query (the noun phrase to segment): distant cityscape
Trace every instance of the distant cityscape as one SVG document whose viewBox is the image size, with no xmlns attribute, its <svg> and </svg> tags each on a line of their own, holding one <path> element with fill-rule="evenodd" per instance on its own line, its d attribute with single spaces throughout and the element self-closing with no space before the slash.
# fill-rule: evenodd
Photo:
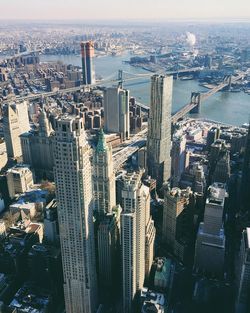
<svg viewBox="0 0 250 313">
<path fill-rule="evenodd" d="M 54 23 L 0 23 L 0 312 L 7 313 L 208 313 L 250 313 L 250 58 L 249 24 L 233 23 L 225 27 L 219 24 L 199 24 L 185 25 L 181 23 L 133 25 L 90 25 Z M 228 111 L 227 104 L 234 93 L 249 97 L 249 102 L 237 102 L 233 113 L 237 122 L 239 110 L 245 117 L 244 123 L 223 123 L 218 109 L 217 120 L 199 117 L 208 99 L 213 99 L 217 93 L 223 95 L 224 111 Z M 173 109 L 174 86 L 179 81 L 185 82 L 194 81 L 202 88 L 198 91 L 188 90 L 191 98 Z M 136 85 L 150 94 L 149 105 L 133 93 Z M 66 64 L 61 61 L 61 56 L 74 56 L 80 65 Z M 103 60 L 102 73 L 98 72 L 96 65 L 97 60 Z M 118 62 L 120 55 L 128 58 Z M 106 58 L 111 58 L 110 63 L 104 63 Z"/>
</svg>

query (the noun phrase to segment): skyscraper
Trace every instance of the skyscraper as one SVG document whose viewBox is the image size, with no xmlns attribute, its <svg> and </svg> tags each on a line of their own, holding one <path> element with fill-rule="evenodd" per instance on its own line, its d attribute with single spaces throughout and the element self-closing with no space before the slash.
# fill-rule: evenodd
<svg viewBox="0 0 250 313">
<path fill-rule="evenodd" d="M 242 175 L 242 182 L 241 186 L 242 202 L 241 206 L 243 211 L 250 211 L 250 191 L 249 193 L 250 187 L 250 122 L 249 125 L 247 140 L 246 143 L 244 158 L 244 161 Z"/>
<path fill-rule="evenodd" d="M 149 211 L 150 201 L 149 189 L 141 183 L 142 172 L 127 174 L 124 179 L 124 183 L 122 191 L 122 205 L 123 211 L 121 215 L 121 229 L 122 273 L 123 280 L 122 284 L 123 294 L 123 313 L 129 313 L 134 312 L 135 298 L 137 292 L 141 290 L 144 284 L 145 272 L 145 259 L 145 255 L 146 239 L 146 227 L 148 223 L 145 218 L 149 216 L 148 211 Z"/>
<path fill-rule="evenodd" d="M 8 104 L 4 107 L 3 126 L 4 136 L 6 144 L 7 151 L 8 157 L 13 158 L 17 158 L 22 156 L 21 143 L 19 136 L 23 133 L 28 132 L 30 128 L 29 121 L 27 103 L 25 102 L 15 104 Z"/>
<path fill-rule="evenodd" d="M 171 159 L 170 155 L 171 149 L 171 118 L 172 100 L 173 76 L 163 76 L 155 75 L 151 77 L 151 100 L 149 121 L 148 128 L 148 138 L 147 147 L 148 159 L 148 174 L 157 180 L 158 185 L 160 185 L 164 182 L 170 180 L 171 170 Z"/>
<path fill-rule="evenodd" d="M 93 174 L 94 196 L 94 202 L 97 230 L 97 243 L 98 265 L 98 274 L 100 290 L 100 294 L 102 302 L 110 301 L 115 292 L 118 273 L 117 272 L 119 260 L 118 256 L 119 246 L 120 217 L 121 211 L 120 206 L 116 206 L 115 196 L 115 175 L 113 170 L 112 151 L 111 146 L 108 146 L 105 139 L 103 130 L 100 130 L 98 142 L 97 146 L 93 154 Z"/>
<path fill-rule="evenodd" d="M 82 42 L 81 45 L 82 66 L 82 72 L 83 84 L 86 85 L 90 85 L 94 83 L 95 81 L 95 76 L 93 64 L 94 48 L 94 43 L 91 41 L 87 41 L 89 42 Z"/>
<path fill-rule="evenodd" d="M 112 208 L 116 205 L 115 194 L 115 174 L 113 170 L 112 150 L 111 146 L 107 146 L 103 130 L 100 130 L 99 136 L 98 143 L 93 155 L 93 173 L 94 173 L 93 177 L 94 191 L 94 202 L 95 206 L 94 209 L 99 213 L 104 215 L 106 213 L 112 213 Z"/>
<path fill-rule="evenodd" d="M 58 205 L 58 213 L 59 229 L 62 257 L 64 280 L 64 290 L 66 310 L 67 313 L 83 313 L 96 312 L 97 306 L 97 283 L 95 261 L 93 214 L 92 177 L 90 159 L 90 148 L 86 140 L 83 122 L 81 118 L 66 115 L 57 119 L 55 123 L 54 154 L 54 172 Z"/>
<path fill-rule="evenodd" d="M 236 269 L 236 285 L 237 289 L 236 304 L 236 313 L 245 313 L 250 311 L 247 311 L 247 305 L 249 306 L 248 300 L 250 287 L 250 228 L 247 228 L 247 229 L 243 231 L 242 236 L 241 246 L 239 255 L 238 262 Z"/>
<path fill-rule="evenodd" d="M 129 91 L 118 87 L 110 87 L 105 90 L 104 95 L 104 128 L 105 132 L 120 133 L 123 140 L 128 139 L 130 135 L 130 129 L 129 106 Z"/>
<path fill-rule="evenodd" d="M 227 195 L 225 184 L 219 183 L 215 183 L 209 187 L 209 193 L 206 202 L 204 216 L 204 222 L 200 223 L 198 232 L 197 236 L 195 252 L 195 267 L 218 276 L 220 276 L 223 274 L 224 266 L 225 244 L 225 238 L 222 219 L 225 202 Z M 210 257 L 212 254 L 212 258 Z"/>
</svg>

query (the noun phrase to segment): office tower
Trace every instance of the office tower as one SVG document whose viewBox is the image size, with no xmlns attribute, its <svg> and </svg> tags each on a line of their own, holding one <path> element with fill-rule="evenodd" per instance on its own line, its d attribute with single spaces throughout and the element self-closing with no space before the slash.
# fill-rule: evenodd
<svg viewBox="0 0 250 313">
<path fill-rule="evenodd" d="M 123 277 L 122 285 L 123 309 L 123 313 L 128 313 L 135 312 L 135 299 L 136 295 L 143 287 L 145 275 L 145 263 L 146 225 L 147 227 L 146 217 L 148 214 L 150 203 L 149 189 L 141 183 L 142 172 L 134 173 L 128 174 L 124 177 L 122 193 L 122 206 L 123 210 L 121 216 L 121 240 L 122 262 L 122 279 Z"/>
<path fill-rule="evenodd" d="M 30 128 L 28 114 L 27 102 L 15 104 L 12 105 L 8 104 L 4 106 L 3 126 L 4 136 L 6 144 L 7 152 L 9 158 L 17 158 L 22 156 L 21 143 L 19 136 L 23 133 L 28 132 Z"/>
<path fill-rule="evenodd" d="M 243 231 L 242 236 L 241 245 L 239 254 L 239 258 L 237 258 L 238 262 L 236 266 L 236 288 L 237 292 L 236 301 L 236 313 L 244 313 L 249 312 L 250 302 L 249 304 L 250 286 L 250 228 L 247 228 Z"/>
<path fill-rule="evenodd" d="M 91 41 L 87 41 L 89 42 L 82 42 L 81 45 L 82 66 L 82 72 L 83 84 L 86 85 L 90 85 L 95 83 L 95 76 L 93 64 L 94 50 L 94 43 Z"/>
<path fill-rule="evenodd" d="M 192 198 L 193 194 L 190 187 L 182 190 L 176 187 L 171 189 L 167 188 L 165 190 L 164 202 L 163 215 L 163 220 L 162 233 L 163 243 L 166 244 L 169 249 L 183 261 L 186 256 L 187 248 L 190 238 L 190 233 L 192 232 L 193 206 Z"/>
<path fill-rule="evenodd" d="M 117 133 L 121 133 L 121 138 L 124 140 L 128 139 L 130 135 L 130 129 L 129 106 L 129 91 L 118 87 L 109 87 L 104 92 L 104 128 L 105 132 Z"/>
<path fill-rule="evenodd" d="M 44 108 L 41 109 L 38 120 L 39 124 L 38 131 L 32 131 L 24 133 L 20 136 L 23 160 L 24 164 L 29 164 L 34 170 L 37 177 L 44 178 L 53 179 L 53 147 L 52 149 L 53 141 L 53 131 Z"/>
<path fill-rule="evenodd" d="M 9 195 L 11 199 L 15 198 L 16 195 L 21 194 L 29 190 L 34 184 L 33 178 L 33 174 L 32 172 L 27 165 L 21 165 L 21 164 L 13 167 L 8 170 L 6 176 L 7 176 L 7 180 Z"/>
<path fill-rule="evenodd" d="M 225 184 L 219 183 L 213 183 L 209 188 L 209 192 L 208 196 L 206 200 L 204 218 L 204 222 L 200 223 L 197 237 L 196 241 L 195 254 L 195 268 L 211 273 L 217 276 L 223 275 L 224 265 L 225 243 L 225 238 L 222 219 L 225 202 L 227 195 Z M 213 256 L 211 259 L 211 255 Z"/>
<path fill-rule="evenodd" d="M 171 147 L 171 118 L 172 100 L 173 76 L 162 76 L 154 75 L 151 79 L 151 101 L 148 128 L 148 139 L 147 143 L 148 163 L 148 173 L 152 178 L 156 179 L 159 186 L 164 182 L 169 180 L 171 175 L 171 159 L 170 155 Z"/>
<path fill-rule="evenodd" d="M 241 192 L 242 198 L 242 202 L 241 206 L 243 211 L 249 211 L 250 209 L 250 191 L 249 193 L 250 187 L 250 124 L 249 122 L 249 127 L 247 139 L 246 144 L 245 152 L 244 157 L 244 161 L 242 175 Z"/>
<path fill-rule="evenodd" d="M 94 202 L 95 206 L 94 209 L 101 214 L 110 213 L 112 212 L 112 208 L 116 205 L 115 192 L 115 175 L 113 169 L 112 150 L 111 146 L 107 146 L 103 130 L 100 130 L 99 136 L 98 143 L 93 155 L 93 169 L 94 173 L 93 177 L 94 193 Z"/>
<path fill-rule="evenodd" d="M 61 246 L 64 280 L 64 289 L 66 313 L 84 313 L 95 312 L 97 308 L 97 283 L 95 261 L 93 211 L 92 177 L 90 159 L 90 148 L 86 140 L 83 122 L 81 118 L 65 115 L 57 119 L 55 123 L 54 154 L 54 172 L 58 205 L 58 214 L 60 241 Z"/>
<path fill-rule="evenodd" d="M 173 186 L 178 186 L 179 181 L 181 177 L 181 175 L 185 170 L 186 150 L 185 152 L 186 146 L 186 140 L 185 135 L 181 136 L 175 137 L 173 139 L 171 157 L 172 172 L 173 182 Z"/>
<path fill-rule="evenodd" d="M 106 142 L 103 130 L 100 130 L 98 142 L 93 154 L 93 175 L 94 197 L 94 204 L 97 229 L 97 243 L 98 265 L 98 274 L 100 290 L 100 294 L 102 302 L 110 301 L 110 298 L 114 295 L 117 285 L 118 267 L 119 257 L 118 259 L 119 245 L 120 217 L 121 211 L 120 206 L 116 206 L 115 196 L 115 175 L 113 170 L 112 149 Z"/>
</svg>

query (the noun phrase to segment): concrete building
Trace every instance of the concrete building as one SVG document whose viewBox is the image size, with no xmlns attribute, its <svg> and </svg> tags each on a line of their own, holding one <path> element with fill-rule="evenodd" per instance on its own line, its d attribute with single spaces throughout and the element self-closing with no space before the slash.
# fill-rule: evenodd
<svg viewBox="0 0 250 313">
<path fill-rule="evenodd" d="M 21 194 L 31 189 L 31 188 L 34 184 L 33 178 L 33 174 L 29 167 L 26 165 L 16 165 L 8 170 L 6 175 L 7 177 L 7 182 L 8 186 L 9 196 L 13 199 L 16 195 Z"/>
<path fill-rule="evenodd" d="M 37 131 L 28 132 L 24 133 L 20 136 L 23 160 L 25 163 L 30 165 L 34 170 L 37 176 L 37 177 L 44 178 L 53 179 L 53 142 L 54 134 L 51 125 L 43 108 L 39 116 L 39 127 Z"/>
<path fill-rule="evenodd" d="M 164 182 L 169 180 L 171 175 L 171 158 L 170 154 L 171 150 L 171 120 L 172 100 L 173 76 L 162 76 L 154 75 L 151 79 L 151 101 L 148 128 L 147 155 L 148 153 L 148 174 L 157 180 L 158 185 L 160 185 Z"/>
<path fill-rule="evenodd" d="M 172 175 L 173 183 L 173 187 L 178 186 L 179 180 L 180 182 L 181 174 L 185 171 L 186 159 L 186 150 L 185 152 L 186 146 L 186 140 L 185 135 L 183 136 L 174 137 L 173 140 L 171 156 Z"/>
<path fill-rule="evenodd" d="M 87 41 L 89 42 L 82 42 L 81 45 L 82 66 L 82 76 L 83 84 L 86 85 L 90 85 L 95 83 L 95 74 L 93 65 L 94 49 L 94 43 L 91 41 Z"/>
<path fill-rule="evenodd" d="M 204 217 L 204 222 L 200 223 L 196 241 L 195 254 L 195 259 L 194 264 L 195 268 L 207 272 L 211 273 L 217 276 L 223 275 L 224 269 L 225 242 L 225 238 L 223 226 L 223 212 L 226 198 L 228 196 L 225 188 L 225 184 L 219 183 L 215 183 L 209 187 L 209 193 L 206 201 Z M 210 256 L 214 256 L 211 258 Z"/>
<path fill-rule="evenodd" d="M 245 313 L 249 312 L 250 302 L 249 304 L 250 288 L 250 228 L 247 228 L 243 231 L 242 236 L 241 247 L 240 249 L 237 267 L 236 270 L 236 288 L 237 292 L 236 301 L 236 313 Z"/>
<path fill-rule="evenodd" d="M 90 148 L 86 140 L 83 122 L 81 118 L 67 115 L 63 115 L 55 121 L 54 158 L 54 172 L 58 205 L 58 218 L 64 280 L 64 290 L 66 310 L 67 313 L 73 313 L 77 312 L 81 313 L 96 312 L 98 305 L 97 282 L 95 260 L 94 235 L 93 214 L 93 202 L 92 177 L 90 159 Z"/>
<path fill-rule="evenodd" d="M 18 158 L 22 156 L 20 136 L 23 133 L 28 132 L 30 128 L 29 121 L 27 103 L 23 102 L 24 103 L 13 104 L 9 104 L 5 105 L 4 109 L 3 122 L 3 126 L 4 136 L 6 144 L 7 152 L 9 158 Z"/>
<path fill-rule="evenodd" d="M 144 283 L 145 273 L 145 248 L 146 240 L 145 236 L 146 224 L 146 212 L 149 208 L 150 202 L 149 189 L 141 183 L 142 172 L 137 173 L 133 173 L 125 175 L 122 193 L 122 206 L 123 210 L 121 216 L 121 240 L 122 262 L 122 291 L 123 313 L 130 313 L 135 312 L 135 297 L 142 288 Z"/>
<path fill-rule="evenodd" d="M 122 140 L 127 140 L 130 136 L 130 128 L 129 105 L 129 91 L 118 87 L 109 87 L 104 92 L 104 131 L 108 133 L 120 133 Z"/>
</svg>

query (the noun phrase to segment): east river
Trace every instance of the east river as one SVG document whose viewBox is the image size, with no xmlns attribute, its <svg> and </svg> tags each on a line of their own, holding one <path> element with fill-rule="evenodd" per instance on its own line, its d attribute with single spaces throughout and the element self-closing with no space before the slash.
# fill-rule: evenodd
<svg viewBox="0 0 250 313">
<path fill-rule="evenodd" d="M 231 92 L 218 92 L 205 101 L 202 105 L 201 113 L 196 116 L 234 125 L 241 125 L 249 121 L 250 115 L 250 95 L 243 92 L 239 92 L 235 93 Z M 105 79 L 114 73 L 118 73 L 118 70 L 121 69 L 127 72 L 137 74 L 150 73 L 142 69 L 130 66 L 122 61 L 129 60 L 130 56 L 128 53 L 120 56 L 106 56 L 94 58 L 94 64 L 96 75 Z M 193 80 L 183 81 L 175 79 L 173 89 L 173 106 L 172 111 L 175 112 L 184 105 L 190 101 L 190 96 L 192 91 L 207 91 L 207 89 L 201 87 L 197 81 Z M 138 101 L 149 105 L 150 101 L 150 78 L 141 78 L 134 81 L 129 81 L 123 85 L 124 87 L 130 90 L 131 95 L 138 99 Z M 66 64 L 71 64 L 81 66 L 81 57 L 76 55 L 70 56 L 55 55 L 57 56 L 44 55 L 40 57 L 42 62 L 53 61 L 61 61 Z"/>
</svg>

